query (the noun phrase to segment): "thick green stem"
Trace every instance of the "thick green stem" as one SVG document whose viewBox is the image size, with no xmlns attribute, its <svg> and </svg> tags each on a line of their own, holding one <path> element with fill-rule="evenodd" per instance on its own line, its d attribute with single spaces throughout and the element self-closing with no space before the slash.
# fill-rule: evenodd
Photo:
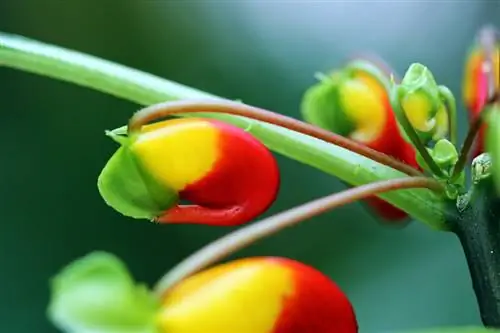
<svg viewBox="0 0 500 333">
<path fill-rule="evenodd" d="M 460 209 L 460 214 L 451 216 L 458 217 L 449 221 L 454 231 L 460 240 L 469 266 L 473 287 L 477 298 L 482 320 L 485 326 L 500 328 L 500 226 L 499 222 L 500 216 L 500 200 L 496 195 L 494 185 L 491 178 L 487 178 L 475 185 L 468 200 Z"/>
<path fill-rule="evenodd" d="M 186 99 L 214 99 L 219 97 L 163 79 L 159 77 L 88 55 L 24 38 L 0 33 L 0 65 L 38 74 L 84 86 L 144 105 L 149 105 L 171 100 Z M 204 113 L 196 116 L 216 118 L 247 130 L 260 140 L 273 151 L 335 176 L 352 185 L 360 185 L 382 180 L 400 178 L 405 175 L 401 172 L 343 148 L 306 135 L 277 126 L 242 117 L 216 113 Z M 405 211 L 410 215 L 436 229 L 445 228 L 443 207 L 441 198 L 428 189 L 413 189 L 386 193 L 380 196 L 393 205 Z"/>
</svg>

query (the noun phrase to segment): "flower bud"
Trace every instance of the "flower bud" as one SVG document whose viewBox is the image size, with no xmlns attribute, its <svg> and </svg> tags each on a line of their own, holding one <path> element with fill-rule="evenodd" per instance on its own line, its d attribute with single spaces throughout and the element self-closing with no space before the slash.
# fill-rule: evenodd
<svg viewBox="0 0 500 333">
<path fill-rule="evenodd" d="M 427 142 L 433 139 L 439 139 L 444 137 L 448 131 L 448 117 L 446 108 L 441 99 L 439 93 L 439 88 L 432 74 L 428 68 L 418 63 L 414 63 L 409 68 L 405 74 L 401 83 L 397 88 L 399 101 L 400 105 L 410 124 L 416 131 L 423 142 Z"/>
<path fill-rule="evenodd" d="M 197 223 L 213 225 L 236 225 L 248 222 L 266 210 L 275 199 L 279 186 L 279 171 L 275 159 L 268 149 L 250 134 L 237 127 L 214 120 L 190 119 L 174 119 L 143 126 L 140 132 L 128 138 L 115 139 L 123 144 L 110 160 L 100 175 L 98 183 L 100 192 L 105 201 L 115 209 L 125 215 L 137 218 L 146 218 L 165 223 Z M 192 205 L 179 205 L 178 200 L 188 200 Z"/>
<path fill-rule="evenodd" d="M 384 72 L 369 62 L 362 60 L 353 60 L 343 69 L 334 71 L 330 76 L 308 89 L 304 95 L 302 103 L 302 112 L 305 120 L 313 124 L 341 135 L 369 145 L 381 139 L 390 127 L 390 109 L 388 105 L 386 89 L 389 82 Z"/>
</svg>

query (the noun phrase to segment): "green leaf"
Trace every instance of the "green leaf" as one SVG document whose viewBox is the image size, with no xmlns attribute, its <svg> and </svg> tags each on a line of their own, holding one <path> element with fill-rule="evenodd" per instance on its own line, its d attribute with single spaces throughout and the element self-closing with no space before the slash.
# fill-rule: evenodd
<svg viewBox="0 0 500 333">
<path fill-rule="evenodd" d="M 491 158 L 492 164 L 492 168 L 493 178 L 498 192 L 500 193 L 500 105 L 496 104 L 489 109 L 486 118 L 487 125 L 486 134 L 486 149 L 489 153 Z"/>
<path fill-rule="evenodd" d="M 223 99 L 214 95 L 167 80 L 160 77 L 89 55 L 18 36 L 0 33 L 0 66 L 6 66 L 46 76 L 87 87 L 144 105 L 180 99 Z M 399 178 L 405 174 L 343 148 L 303 134 L 270 124 L 242 117 L 218 113 L 198 113 L 195 115 L 183 113 L 184 117 L 196 116 L 218 119 L 242 128 L 247 129 L 270 149 L 278 153 L 335 176 L 352 185 L 359 185 L 381 180 Z M 445 229 L 443 204 L 442 200 L 432 192 L 426 189 L 411 189 L 383 193 L 380 197 L 397 207 L 404 210 L 411 216 L 436 229 Z"/>
<path fill-rule="evenodd" d="M 98 178 L 98 188 L 101 195 L 107 204 L 122 214 L 134 218 L 141 219 L 139 218 L 151 219 L 159 215 L 164 211 L 176 203 L 178 199 L 178 195 L 175 191 L 159 185 L 160 183 L 147 173 L 141 166 L 129 148 L 129 143 L 120 139 L 112 132 L 106 133 L 111 136 L 116 141 L 123 143 L 106 164 Z"/>
<path fill-rule="evenodd" d="M 103 252 L 94 252 L 75 261 L 65 268 L 52 280 L 51 291 L 51 298 L 48 310 L 48 315 L 53 324 L 63 331 L 69 333 L 159 333 L 160 331 L 156 326 L 155 317 L 159 310 L 160 304 L 146 286 L 135 283 L 123 263 L 116 256 Z"/>
</svg>

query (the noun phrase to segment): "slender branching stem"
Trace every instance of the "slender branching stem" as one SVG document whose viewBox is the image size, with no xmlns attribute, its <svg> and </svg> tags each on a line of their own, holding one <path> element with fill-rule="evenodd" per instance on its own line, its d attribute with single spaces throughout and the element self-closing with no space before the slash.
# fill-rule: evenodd
<svg viewBox="0 0 500 333">
<path fill-rule="evenodd" d="M 465 140 L 460 151 L 459 157 L 457 163 L 456 163 L 451 177 L 451 181 L 455 180 L 459 177 L 461 172 L 465 167 L 469 154 L 472 149 L 473 143 L 479 132 L 486 118 L 492 107 L 497 101 L 497 95 L 493 95 L 491 100 L 490 100 L 479 114 L 473 121 L 469 129 Z"/>
<path fill-rule="evenodd" d="M 431 172 L 435 175 L 439 177 L 443 177 L 445 175 L 441 169 L 436 163 L 430 154 L 411 124 L 405 112 L 402 108 L 400 104 L 399 91 L 395 85 L 390 92 L 390 101 L 396 116 L 399 122 L 410 140 L 427 165 Z"/>
<path fill-rule="evenodd" d="M 139 131 L 142 126 L 152 121 L 175 114 L 186 113 L 209 112 L 224 113 L 242 116 L 287 128 L 294 131 L 302 133 L 339 146 L 356 153 L 393 168 L 411 176 L 422 176 L 419 171 L 387 155 L 374 150 L 352 140 L 293 118 L 269 111 L 237 102 L 218 100 L 184 100 L 180 101 L 173 101 L 155 104 L 140 110 L 133 115 L 128 124 L 128 133 L 132 134 Z"/>
<path fill-rule="evenodd" d="M 452 181 L 458 178 L 466 163 L 473 144 L 475 139 L 478 134 L 481 127 L 491 106 L 499 101 L 500 97 L 500 89 L 496 85 L 497 80 L 494 66 L 497 59 L 500 55 L 496 49 L 496 44 L 499 37 L 499 32 L 491 26 L 487 26 L 479 32 L 478 40 L 485 53 L 484 65 L 482 69 L 486 74 L 488 82 L 488 86 L 487 99 L 484 106 L 469 128 L 466 138 L 460 152 L 459 158 L 455 166 L 451 179 Z"/>
<path fill-rule="evenodd" d="M 285 228 L 290 227 L 300 222 L 343 205 L 381 193 L 396 190 L 415 188 L 427 188 L 438 191 L 442 190 L 441 184 L 432 178 L 422 177 L 406 177 L 398 179 L 386 180 L 364 185 L 327 196 L 307 203 L 241 228 L 207 245 L 184 260 L 164 275 L 155 287 L 155 292 L 159 297 L 172 287 L 189 276 L 257 241 L 277 233 Z"/>
<path fill-rule="evenodd" d="M 464 168 L 468 159 L 468 156 L 472 148 L 475 139 L 479 131 L 484 120 L 484 111 L 475 118 L 470 126 L 465 140 L 460 151 L 459 157 L 457 162 L 454 167 L 452 175 L 450 180 L 453 181 L 457 179 Z"/>
</svg>

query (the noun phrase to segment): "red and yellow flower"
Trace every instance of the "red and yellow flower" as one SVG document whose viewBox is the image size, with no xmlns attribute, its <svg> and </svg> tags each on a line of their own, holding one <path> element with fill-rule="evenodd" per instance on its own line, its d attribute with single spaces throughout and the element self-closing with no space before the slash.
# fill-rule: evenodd
<svg viewBox="0 0 500 333">
<path fill-rule="evenodd" d="M 242 259 L 223 264 L 191 276 L 167 292 L 162 301 L 162 308 L 158 317 L 159 325 L 165 333 L 318 333 L 354 333 L 358 331 L 354 310 L 349 300 L 339 288 L 326 276 L 312 267 L 290 259 L 271 257 L 256 257 Z"/>
<path fill-rule="evenodd" d="M 494 32 L 488 27 L 480 31 L 476 41 L 470 51 L 466 63 L 462 86 L 464 102 L 469 112 L 469 118 L 470 122 L 474 121 L 481 112 L 488 100 L 491 91 L 500 93 L 500 42 Z M 473 156 L 476 156 L 484 152 L 485 136 L 486 125 L 483 125 L 480 129 L 477 139 Z"/>
<path fill-rule="evenodd" d="M 114 255 L 104 252 L 93 252 L 71 263 L 53 278 L 51 286 L 51 299 L 48 311 L 50 320 L 63 332 L 133 332 L 156 333 L 358 333 L 358 326 L 354 310 L 349 300 L 339 287 L 324 274 L 312 267 L 288 258 L 272 257 L 257 257 L 241 259 L 218 265 L 195 274 L 168 288 L 163 292 L 152 292 L 143 285 L 136 282 L 123 262 Z"/>
<path fill-rule="evenodd" d="M 305 120 L 315 125 L 355 140 L 373 149 L 386 154 L 419 169 L 416 159 L 416 153 L 414 147 L 404 139 L 401 133 L 390 103 L 388 90 L 390 85 L 389 75 L 373 63 L 360 59 L 356 59 L 347 64 L 344 68 L 335 71 L 329 76 L 313 86 L 305 93 L 302 105 L 302 110 Z M 401 220 L 406 218 L 407 214 L 383 200 L 373 197 L 366 201 L 379 215 L 388 220 Z"/>
<path fill-rule="evenodd" d="M 151 218 L 163 223 L 195 223 L 213 225 L 237 225 L 248 222 L 265 211 L 276 198 L 280 183 L 279 170 L 274 157 L 266 147 L 250 134 L 239 128 L 217 120 L 189 118 L 167 120 L 144 126 L 139 133 L 121 147 L 129 151 L 128 158 L 132 158 L 139 171 L 132 177 L 128 174 L 121 176 L 122 181 L 109 181 L 121 171 L 111 170 L 112 165 L 102 173 L 99 182 L 102 195 L 107 202 L 116 209 L 125 213 L 126 209 L 120 209 L 126 200 L 127 205 L 141 205 L 147 196 L 158 205 L 158 209 L 146 210 L 144 217 Z M 130 183 L 136 182 L 145 183 L 145 189 L 157 188 L 144 193 L 138 200 L 136 192 L 127 195 L 123 188 L 108 188 L 118 183 L 121 187 L 125 182 Z M 179 204 L 180 199 L 191 203 L 184 205 Z M 120 201 L 115 200 L 117 193 L 121 194 Z M 171 193 L 169 199 L 160 196 Z"/>
</svg>

